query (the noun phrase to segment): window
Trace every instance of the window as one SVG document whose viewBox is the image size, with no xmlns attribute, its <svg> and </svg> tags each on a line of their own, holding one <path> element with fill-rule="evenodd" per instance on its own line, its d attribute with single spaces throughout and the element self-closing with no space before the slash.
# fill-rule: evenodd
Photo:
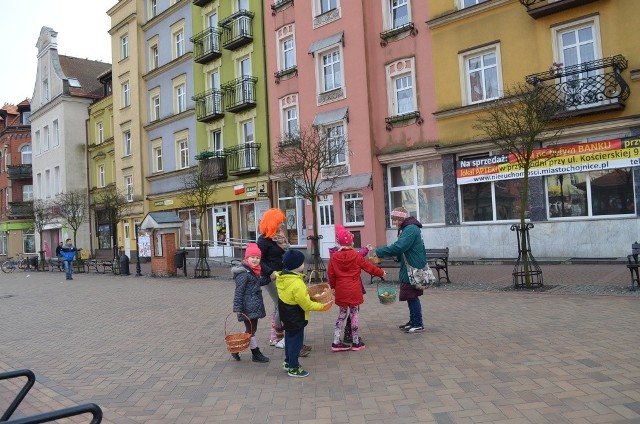
<svg viewBox="0 0 640 424">
<path fill-rule="evenodd" d="M 295 46 L 293 37 L 289 37 L 280 41 L 280 47 L 281 45 L 280 68 L 282 70 L 289 69 L 296 66 Z"/>
<path fill-rule="evenodd" d="M 52 138 L 52 146 L 55 147 L 59 146 L 60 141 L 59 132 L 59 123 L 57 119 L 53 121 Z"/>
<path fill-rule="evenodd" d="M 209 133 L 211 134 L 210 145 L 211 150 L 216 153 L 221 154 L 223 153 L 223 148 L 222 131 L 219 129 L 215 129 L 217 130 L 213 130 Z"/>
<path fill-rule="evenodd" d="M 125 193 L 127 202 L 133 202 L 134 198 L 133 187 L 133 179 L 132 175 L 126 175 L 128 176 L 124 176 L 124 181 Z"/>
<path fill-rule="evenodd" d="M 176 109 L 177 113 L 185 112 L 186 110 L 186 84 L 182 84 L 178 86 L 177 85 L 175 93 L 176 97 Z"/>
<path fill-rule="evenodd" d="M 38 187 L 38 198 L 42 199 L 43 197 L 44 199 L 44 188 L 42 182 L 42 175 L 41 173 L 37 173 L 36 178 L 36 183 L 37 181 L 36 187 Z"/>
<path fill-rule="evenodd" d="M 178 159 L 179 163 L 178 164 L 179 169 L 184 169 L 189 167 L 189 145 L 187 139 L 181 139 L 177 141 Z"/>
<path fill-rule="evenodd" d="M 345 226 L 352 225 L 364 225 L 364 213 L 363 196 L 361 192 L 354 192 L 352 193 L 345 193 L 342 195 L 344 216 L 344 222 Z"/>
<path fill-rule="evenodd" d="M 387 82 L 390 95 L 389 110 L 391 116 L 396 116 L 406 114 L 417 110 L 417 106 L 414 83 L 414 58 L 408 58 L 394 62 L 386 67 Z"/>
<path fill-rule="evenodd" d="M 62 192 L 61 185 L 61 178 L 60 169 L 59 165 L 54 167 L 53 186 L 53 194 L 56 195 Z"/>
<path fill-rule="evenodd" d="M 438 159 L 429 160 L 390 166 L 388 170 L 389 190 L 389 203 L 390 209 L 403 206 L 423 224 L 440 224 L 445 222 L 444 215 L 444 202 L 442 168 L 442 161 Z"/>
<path fill-rule="evenodd" d="M 338 0 L 318 0 L 319 2 L 319 8 L 320 14 L 323 14 L 335 9 L 338 7 Z"/>
<path fill-rule="evenodd" d="M 237 11 L 244 10 L 249 10 L 249 0 L 236 0 L 236 9 Z"/>
<path fill-rule="evenodd" d="M 36 154 L 40 154 L 41 152 L 41 135 L 40 130 L 37 130 L 35 133 L 35 152 Z"/>
<path fill-rule="evenodd" d="M 463 222 L 493 221 L 519 219 L 520 213 L 520 200 L 523 189 L 522 185 L 523 179 L 513 179 L 500 181 L 475 184 L 466 184 L 460 186 L 460 193 L 462 200 L 462 216 Z"/>
<path fill-rule="evenodd" d="M 44 176 L 45 182 L 44 180 L 45 186 L 45 194 L 46 198 L 52 197 L 51 196 L 51 174 L 49 169 L 48 169 L 46 170 L 45 171 L 45 178 Z"/>
<path fill-rule="evenodd" d="M 98 122 L 97 124 L 96 122 L 96 144 L 102 144 L 104 140 L 104 131 L 103 124 L 102 122 Z"/>
<path fill-rule="evenodd" d="M 7 244 L 8 237 L 8 233 L 6 232 L 0 232 L 0 255 L 7 255 L 8 253 L 7 246 L 8 248 L 8 242 Z"/>
<path fill-rule="evenodd" d="M 27 230 L 29 229 L 25 229 L 23 233 L 23 253 L 36 253 L 35 238 L 34 230 L 33 229 Z"/>
<path fill-rule="evenodd" d="M 32 150 L 31 145 L 26 145 L 22 147 L 21 147 L 20 151 L 21 155 L 21 164 L 31 164 L 32 162 Z"/>
<path fill-rule="evenodd" d="M 501 85 L 499 67 L 499 54 L 496 46 L 482 51 L 476 51 L 463 56 L 464 67 L 466 99 L 465 100 L 467 104 L 479 103 L 498 98 Z"/>
<path fill-rule="evenodd" d="M 156 95 L 152 97 L 151 104 L 152 109 L 151 118 L 152 121 L 156 121 L 160 119 L 160 95 Z"/>
<path fill-rule="evenodd" d="M 150 0 L 149 3 L 149 19 L 153 18 L 153 17 L 157 16 L 157 0 Z"/>
<path fill-rule="evenodd" d="M 120 60 L 128 58 L 129 54 L 129 50 L 128 35 L 124 34 L 120 39 L 120 47 L 121 45 L 120 52 L 121 55 Z"/>
<path fill-rule="evenodd" d="M 293 185 L 285 182 L 278 182 L 278 207 L 285 212 L 286 217 L 285 224 L 285 229 L 288 241 L 292 245 L 301 245 L 306 243 L 306 234 L 304 217 L 305 205 L 304 200 L 300 195 L 296 193 Z"/>
<path fill-rule="evenodd" d="M 155 44 L 150 47 L 149 57 L 150 63 L 150 70 L 157 69 L 159 66 L 159 53 L 158 46 L 159 45 Z"/>
<path fill-rule="evenodd" d="M 181 30 L 174 34 L 174 38 L 175 48 L 176 58 L 178 58 L 184 55 L 185 53 L 185 43 L 184 32 L 185 31 Z"/>
<path fill-rule="evenodd" d="M 49 89 L 48 79 L 44 79 L 42 82 L 42 94 L 41 92 L 43 103 L 49 102 L 48 101 L 50 100 L 50 96 Z"/>
<path fill-rule="evenodd" d="M 329 162 L 333 165 L 337 165 L 346 163 L 346 149 L 343 124 L 337 124 L 339 125 L 329 126 L 325 128 L 326 134 L 326 141 L 328 146 L 330 158 Z"/>
<path fill-rule="evenodd" d="M 132 141 L 131 134 L 130 130 L 127 130 L 123 132 L 123 156 L 130 156 L 132 153 Z"/>
<path fill-rule="evenodd" d="M 98 166 L 97 172 L 98 188 L 102 188 L 106 186 L 105 167 L 104 163 Z"/>
<path fill-rule="evenodd" d="M 340 55 L 340 51 L 337 49 L 321 55 L 321 68 L 322 88 L 322 92 L 330 91 L 342 87 L 342 79 Z"/>
<path fill-rule="evenodd" d="M 48 151 L 50 146 L 50 140 L 49 127 L 47 126 L 46 125 L 43 129 L 43 152 Z"/>
<path fill-rule="evenodd" d="M 181 230 L 180 245 L 183 247 L 192 247 L 196 246 L 196 243 L 201 240 L 199 227 L 200 221 L 198 214 L 195 210 L 181 210 L 177 214 L 183 222 Z"/>
<path fill-rule="evenodd" d="M 122 107 L 126 107 L 130 106 L 130 86 L 128 81 L 124 83 L 123 83 L 121 87 L 122 89 Z"/>
<path fill-rule="evenodd" d="M 157 144 L 152 147 L 153 166 L 153 172 L 162 172 L 163 170 L 162 148 L 162 144 Z"/>
<path fill-rule="evenodd" d="M 487 0 L 461 0 L 461 7 L 464 8 L 476 5 L 482 3 Z"/>
<path fill-rule="evenodd" d="M 30 125 L 30 118 L 31 112 L 29 111 L 23 111 L 21 115 L 21 124 L 24 125 Z"/>
<path fill-rule="evenodd" d="M 252 148 L 248 148 L 251 143 L 252 145 L 255 141 L 254 126 L 253 120 L 248 120 L 241 123 L 241 140 L 246 148 L 241 154 L 239 168 L 253 168 L 257 167 L 257 159 L 256 150 Z"/>
<path fill-rule="evenodd" d="M 33 185 L 24 185 L 22 189 L 23 190 L 22 195 L 22 200 L 24 201 L 28 201 L 33 200 Z"/>
<path fill-rule="evenodd" d="M 296 106 L 285 109 L 283 112 L 284 119 L 283 130 L 283 137 L 296 137 L 299 131 L 298 118 L 298 113 L 297 106 Z"/>
<path fill-rule="evenodd" d="M 391 3 L 389 3 L 390 13 L 391 29 L 402 27 L 410 22 L 409 15 L 409 4 L 408 0 L 386 0 Z"/>
</svg>

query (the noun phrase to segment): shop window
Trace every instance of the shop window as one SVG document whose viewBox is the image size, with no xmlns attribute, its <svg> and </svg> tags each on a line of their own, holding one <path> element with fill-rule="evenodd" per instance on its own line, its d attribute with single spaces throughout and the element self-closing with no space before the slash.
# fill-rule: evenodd
<svg viewBox="0 0 640 424">
<path fill-rule="evenodd" d="M 35 235 L 32 229 L 31 231 L 30 231 L 26 230 L 23 234 L 23 253 L 36 253 L 35 242 Z"/>
<path fill-rule="evenodd" d="M 389 167 L 389 199 L 390 209 L 402 206 L 406 208 L 412 216 L 417 217 L 422 224 L 433 224 L 444 223 L 444 200 L 442 170 L 442 161 L 437 159 L 418 162 L 403 164 Z"/>
<path fill-rule="evenodd" d="M 181 210 L 177 214 L 183 222 L 181 229 L 180 245 L 183 247 L 196 247 L 198 242 L 200 242 L 202 238 L 200 234 L 200 219 L 197 212 L 194 210 Z"/>
<path fill-rule="evenodd" d="M 304 214 L 305 207 L 303 198 L 296 194 L 294 186 L 289 183 L 282 182 L 278 184 L 278 207 L 286 214 L 285 229 L 288 240 L 291 245 L 304 245 L 306 242 L 306 236 Z"/>
</svg>

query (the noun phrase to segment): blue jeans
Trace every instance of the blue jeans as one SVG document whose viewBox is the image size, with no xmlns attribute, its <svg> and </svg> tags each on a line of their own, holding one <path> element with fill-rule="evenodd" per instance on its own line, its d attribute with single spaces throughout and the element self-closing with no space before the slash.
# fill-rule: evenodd
<svg viewBox="0 0 640 424">
<path fill-rule="evenodd" d="M 422 313 L 421 303 L 419 297 L 413 299 L 407 300 L 407 304 L 409 309 L 409 320 L 414 327 L 420 327 L 424 326 L 423 322 Z"/>
<path fill-rule="evenodd" d="M 290 368 L 297 368 L 299 364 L 298 358 L 303 345 L 304 337 L 304 327 L 297 330 L 290 331 L 285 329 L 285 333 L 284 337 L 285 341 L 285 360 Z"/>
<path fill-rule="evenodd" d="M 67 279 L 71 279 L 72 277 L 73 270 L 72 263 L 74 261 L 69 261 L 65 260 L 64 263 L 64 267 Z"/>
</svg>

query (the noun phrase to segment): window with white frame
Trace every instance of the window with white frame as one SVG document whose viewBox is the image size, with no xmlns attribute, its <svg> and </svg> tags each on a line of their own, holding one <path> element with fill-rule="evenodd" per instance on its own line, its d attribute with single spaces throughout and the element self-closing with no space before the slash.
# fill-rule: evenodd
<svg viewBox="0 0 640 424">
<path fill-rule="evenodd" d="M 477 4 L 483 3 L 484 2 L 488 0 L 460 0 L 460 6 L 461 8 L 465 8 L 473 6 Z"/>
<path fill-rule="evenodd" d="M 495 45 L 482 49 L 462 54 L 463 70 L 466 97 L 464 100 L 466 104 L 471 104 L 483 102 L 500 98 L 501 81 L 499 48 Z"/>
<path fill-rule="evenodd" d="M 43 103 L 49 102 L 50 98 L 48 79 L 44 78 L 42 82 L 42 94 L 41 92 Z"/>
<path fill-rule="evenodd" d="M 362 192 L 351 192 L 347 193 L 343 193 L 342 196 L 344 216 L 344 226 L 355 225 L 364 225 L 364 201 Z"/>
<path fill-rule="evenodd" d="M 48 151 L 50 147 L 50 137 L 49 128 L 48 126 L 44 126 L 43 131 L 43 138 L 42 142 L 44 152 Z"/>
<path fill-rule="evenodd" d="M 41 152 L 41 134 L 40 130 L 37 130 L 35 133 L 35 142 L 34 140 L 35 148 L 35 152 L 36 154 L 40 154 Z"/>
<path fill-rule="evenodd" d="M 158 94 L 152 95 L 151 102 L 151 119 L 152 121 L 156 121 L 160 119 L 160 97 L 159 92 Z"/>
<path fill-rule="evenodd" d="M 416 98 L 414 66 L 415 62 L 414 58 L 406 58 L 394 62 L 386 66 L 387 83 L 389 95 L 389 108 L 390 116 L 396 116 L 406 114 L 417 110 L 417 102 Z"/>
<path fill-rule="evenodd" d="M 23 253 L 36 253 L 35 238 L 35 233 L 33 228 L 29 229 L 25 229 L 23 233 Z"/>
<path fill-rule="evenodd" d="M 445 222 L 443 185 L 442 162 L 439 158 L 388 166 L 389 196 L 389 208 L 404 207 L 423 224 L 441 224 Z"/>
<path fill-rule="evenodd" d="M 192 209 L 190 210 L 182 210 L 178 211 L 178 215 L 183 222 L 180 234 L 180 247 L 192 247 L 196 246 L 197 242 L 201 241 L 200 230 L 200 219 L 196 210 Z"/>
<path fill-rule="evenodd" d="M 28 201 L 33 200 L 33 185 L 25 185 L 23 186 L 22 199 L 24 201 Z"/>
<path fill-rule="evenodd" d="M 52 184 L 51 177 L 51 173 L 49 169 L 45 170 L 45 177 L 44 175 L 45 183 L 45 194 L 46 198 L 50 198 L 52 193 L 51 184 Z"/>
<path fill-rule="evenodd" d="M 282 70 L 290 69 L 296 66 L 296 58 L 294 40 L 293 35 L 280 40 L 280 55 L 279 59 L 280 65 L 279 69 Z"/>
<path fill-rule="evenodd" d="M 220 129 L 215 129 L 210 132 L 210 148 L 214 153 L 221 154 L 223 153 L 223 149 L 222 130 Z"/>
<path fill-rule="evenodd" d="M 185 54 L 185 44 L 184 29 L 181 29 L 173 33 L 174 46 L 175 58 L 179 58 Z"/>
<path fill-rule="evenodd" d="M 128 175 L 124 176 L 124 182 L 125 194 L 127 202 L 133 202 L 134 198 L 133 185 L 133 176 L 131 175 Z"/>
<path fill-rule="evenodd" d="M 346 143 L 343 123 L 336 124 L 331 124 L 324 127 L 323 130 L 325 133 L 326 140 L 329 156 L 330 154 L 329 163 L 332 165 L 338 165 L 346 163 Z"/>
<path fill-rule="evenodd" d="M 60 167 L 55 165 L 54 169 L 53 178 L 53 194 L 56 195 L 62 192 L 61 179 Z"/>
<path fill-rule="evenodd" d="M 235 4 L 236 8 L 235 10 L 237 11 L 244 10 L 250 10 L 249 7 L 249 0 L 236 0 Z"/>
<path fill-rule="evenodd" d="M 57 119 L 53 121 L 52 128 L 52 147 L 56 147 L 59 146 L 60 142 L 59 127 L 59 122 Z"/>
<path fill-rule="evenodd" d="M 32 150 L 31 145 L 26 145 L 22 146 L 20 150 L 21 158 L 21 164 L 31 164 L 32 162 Z"/>
<path fill-rule="evenodd" d="M 323 53 L 320 56 L 321 92 L 326 92 L 337 89 L 342 87 L 341 53 L 339 49 L 336 49 Z"/>
<path fill-rule="evenodd" d="M 37 173 L 36 178 L 36 182 L 37 182 L 36 186 L 38 189 L 38 198 L 40 199 L 44 198 L 44 190 L 42 178 L 42 174 L 41 173 Z"/>
<path fill-rule="evenodd" d="M 177 113 L 180 113 L 186 111 L 186 85 L 184 84 L 180 84 L 182 85 L 177 86 L 175 90 L 176 100 L 176 109 Z"/>
<path fill-rule="evenodd" d="M 297 104 L 296 106 L 290 107 L 283 110 L 283 120 L 284 118 L 283 127 L 283 138 L 292 137 L 297 137 L 299 130 L 298 113 Z"/>
<path fill-rule="evenodd" d="M 462 222 L 475 222 L 509 220 L 514 220 L 519 218 L 521 209 L 520 204 L 520 199 L 523 188 L 523 179 L 514 179 L 510 180 L 459 185 L 462 213 Z"/>
<path fill-rule="evenodd" d="M 158 12 L 158 1 L 156 0 L 149 0 L 149 19 L 153 18 L 153 17 L 157 16 Z"/>
<path fill-rule="evenodd" d="M 131 131 L 127 130 L 123 132 L 123 156 L 130 156 L 132 153 L 132 142 Z"/>
<path fill-rule="evenodd" d="M 316 3 L 316 7 L 318 14 L 322 14 L 326 13 L 335 9 L 339 6 L 339 0 L 314 0 Z"/>
<path fill-rule="evenodd" d="M 120 37 L 120 53 L 121 55 L 120 60 L 128 58 L 129 54 L 129 44 L 128 35 L 126 34 Z"/>
<path fill-rule="evenodd" d="M 122 107 L 126 107 L 130 106 L 131 101 L 130 94 L 130 85 L 128 80 L 121 85 L 122 101 Z"/>
<path fill-rule="evenodd" d="M 96 123 L 96 144 L 102 144 L 104 140 L 104 133 L 103 122 L 101 121 Z"/>
<path fill-rule="evenodd" d="M 288 182 L 279 182 L 277 186 L 278 194 L 278 207 L 285 212 L 285 228 L 287 239 L 292 246 L 306 244 L 305 215 L 305 201 L 296 191 L 294 185 Z"/>
<path fill-rule="evenodd" d="M 159 65 L 159 52 L 158 45 L 154 44 L 150 46 L 149 55 L 149 66 L 150 70 L 158 69 Z"/>
<path fill-rule="evenodd" d="M 410 0 L 383 0 L 383 10 L 387 12 L 384 21 L 385 28 L 390 29 L 388 30 L 399 28 L 411 22 Z"/>
<path fill-rule="evenodd" d="M 163 163 L 162 146 L 161 142 L 153 143 L 152 152 L 153 168 L 153 172 L 163 172 Z"/>
<path fill-rule="evenodd" d="M 177 145 L 178 169 L 184 169 L 189 167 L 189 144 L 187 138 L 177 139 Z"/>
<path fill-rule="evenodd" d="M 99 164 L 97 170 L 97 176 L 98 188 L 102 188 L 106 186 L 105 165 L 103 164 Z"/>
<path fill-rule="evenodd" d="M 7 255 L 8 253 L 8 232 L 0 232 L 0 255 Z"/>
</svg>

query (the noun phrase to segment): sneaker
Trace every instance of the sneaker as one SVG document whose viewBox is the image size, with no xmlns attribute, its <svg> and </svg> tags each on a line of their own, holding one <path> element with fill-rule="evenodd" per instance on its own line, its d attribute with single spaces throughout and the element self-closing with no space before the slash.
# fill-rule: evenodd
<svg viewBox="0 0 640 424">
<path fill-rule="evenodd" d="M 285 345 L 285 341 L 284 338 L 274 344 L 275 347 L 280 349 L 284 349 Z"/>
<path fill-rule="evenodd" d="M 293 368 L 288 370 L 288 376 L 293 377 L 299 378 L 303 378 L 309 376 L 309 373 L 306 371 L 300 366 L 296 367 L 298 368 Z"/>
<path fill-rule="evenodd" d="M 415 327 L 413 326 L 404 330 L 405 333 L 415 333 L 422 332 L 425 330 L 423 326 L 417 326 Z"/>
<path fill-rule="evenodd" d="M 289 371 L 290 368 L 288 362 L 284 361 L 282 364 L 283 370 L 285 371 Z"/>
<path fill-rule="evenodd" d="M 404 330 L 408 329 L 412 327 L 412 323 L 410 321 L 403 325 L 400 325 L 399 328 L 400 330 Z"/>
<path fill-rule="evenodd" d="M 269 340 L 268 342 L 269 346 L 274 346 L 281 340 L 283 339 L 277 339 L 275 340 Z"/>
<path fill-rule="evenodd" d="M 364 343 L 361 341 L 360 341 L 357 343 L 352 344 L 351 349 L 351 350 L 355 351 L 359 351 L 364 349 L 366 347 Z"/>
<path fill-rule="evenodd" d="M 350 350 L 353 348 L 351 346 L 346 344 L 342 342 L 337 342 L 339 343 L 332 343 L 332 345 L 331 349 L 333 352 L 346 351 Z"/>
</svg>

